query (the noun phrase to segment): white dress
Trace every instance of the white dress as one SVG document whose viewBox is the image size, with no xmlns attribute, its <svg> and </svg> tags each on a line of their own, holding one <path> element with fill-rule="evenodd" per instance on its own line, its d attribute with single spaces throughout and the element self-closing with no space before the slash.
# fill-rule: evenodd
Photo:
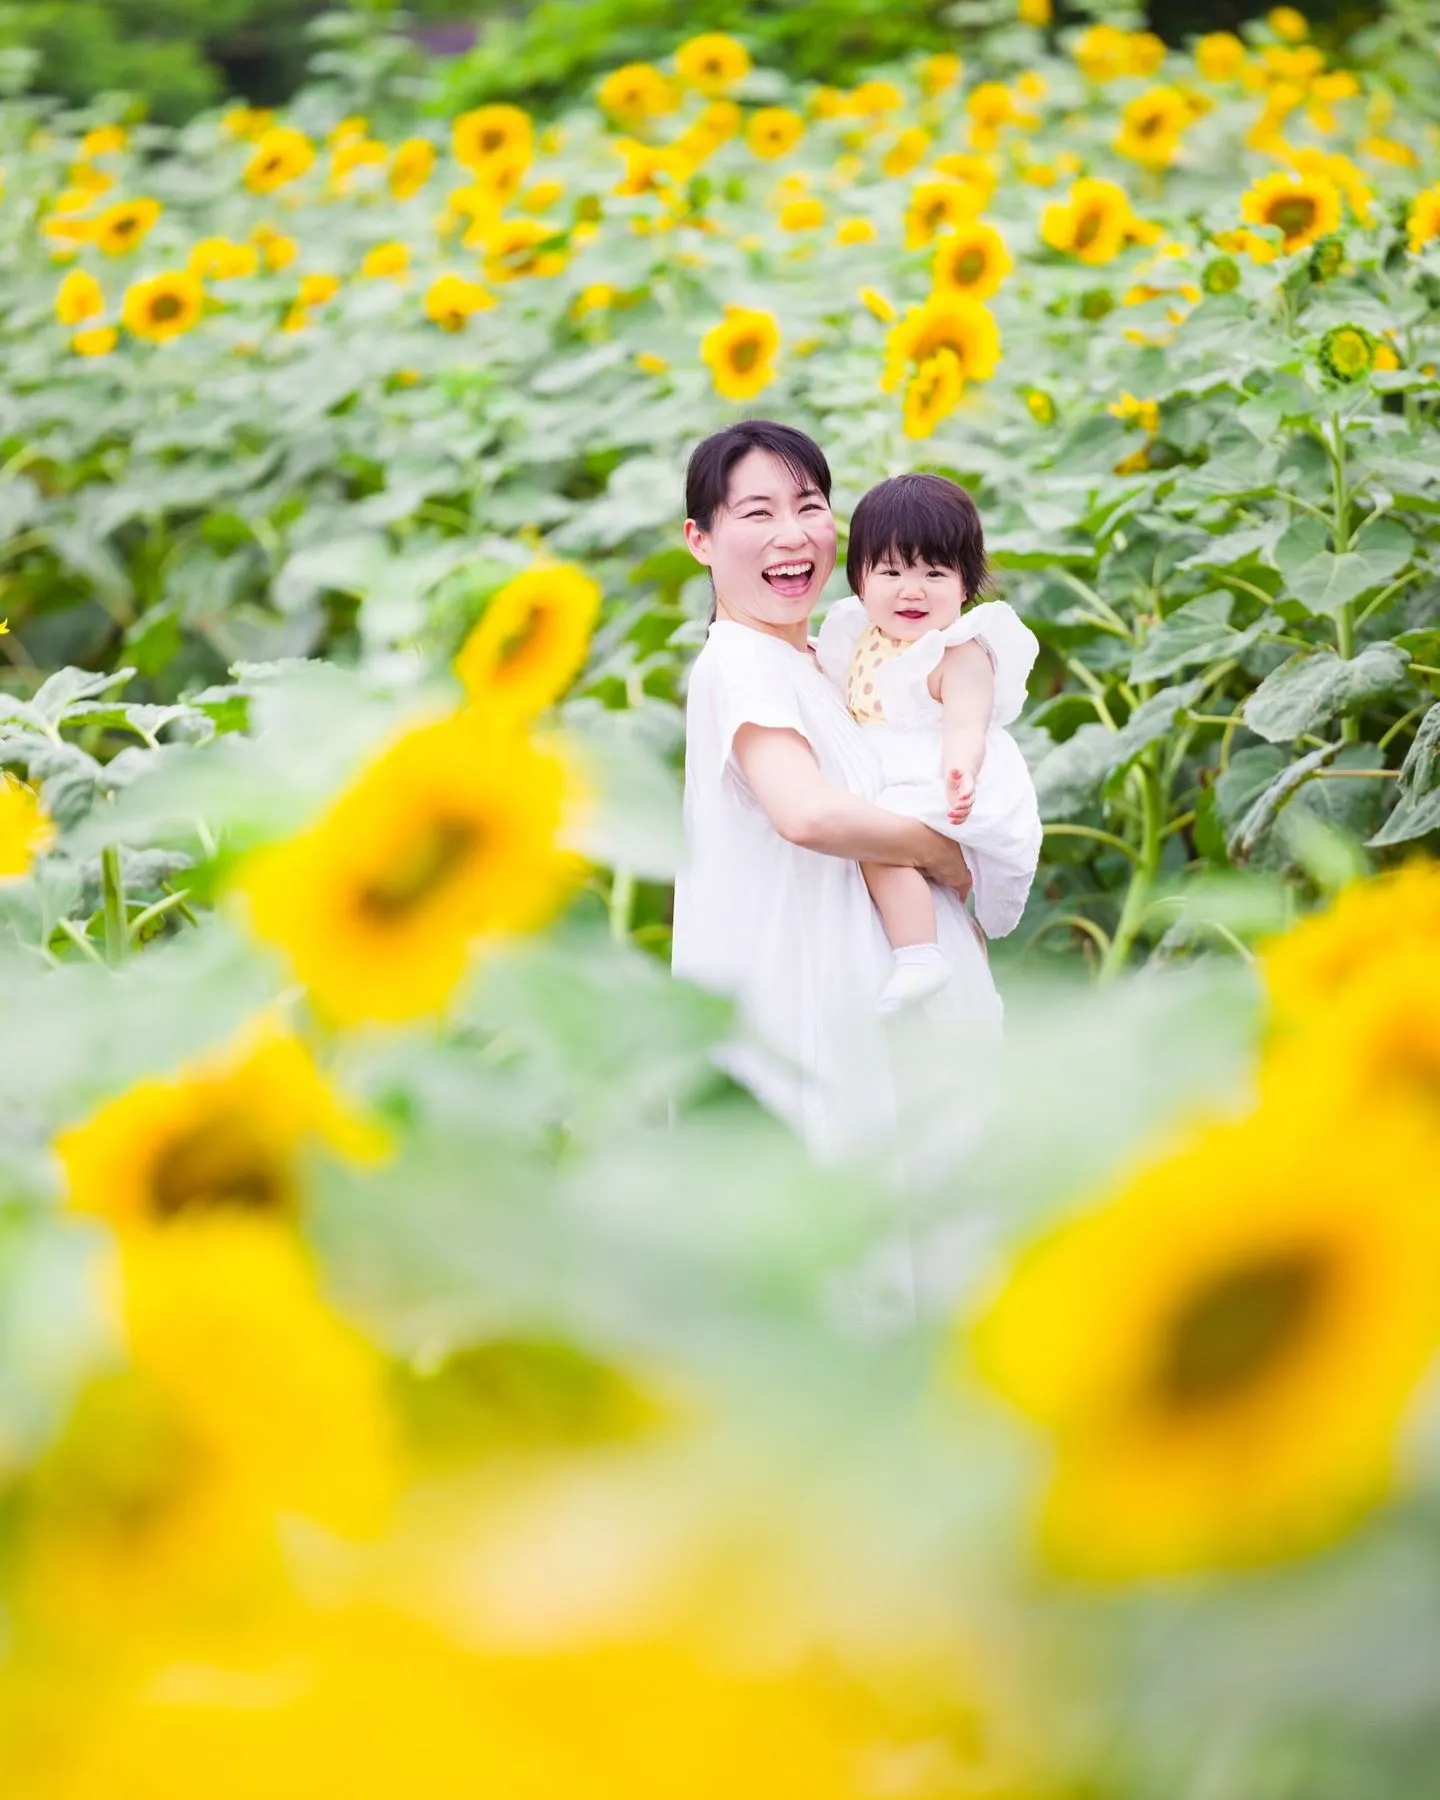
<svg viewBox="0 0 1440 1800">
<path fill-rule="evenodd" d="M 874 679 L 883 719 L 860 726 L 883 772 L 879 803 L 893 811 L 921 820 L 961 844 L 973 877 L 975 914 L 988 937 L 1005 936 L 1019 923 L 1035 874 L 1043 834 L 1034 784 L 1017 744 L 1005 728 L 1020 714 L 1039 641 L 1008 604 L 993 600 L 965 610 L 949 629 L 930 631 L 880 665 Z M 928 680 L 949 647 L 973 639 L 984 645 L 995 671 L 995 703 L 971 813 L 961 825 L 950 824 L 943 775 L 942 706 L 929 691 Z M 836 602 L 824 620 L 816 650 L 823 672 L 843 696 L 852 652 L 870 622 L 860 601 L 852 596 Z"/>
<path fill-rule="evenodd" d="M 721 1059 L 731 1072 L 799 1131 L 814 1152 L 827 1158 L 886 1144 L 895 1132 L 898 1114 L 889 1040 L 875 999 L 889 964 L 889 948 L 857 863 L 797 847 L 780 837 L 750 791 L 732 753 L 736 734 L 743 724 L 794 730 L 807 740 L 825 779 L 873 801 L 882 787 L 869 733 L 857 725 L 810 653 L 731 621 L 715 622 L 691 672 L 687 702 L 685 804 L 687 858 L 676 885 L 673 958 L 674 973 L 736 1000 L 738 1030 Z M 952 980 L 924 1009 L 937 1034 L 962 1043 L 981 1060 L 992 1055 L 1000 1028 L 1001 1005 L 975 925 L 953 891 L 935 888 L 939 940 L 955 973 Z"/>
</svg>

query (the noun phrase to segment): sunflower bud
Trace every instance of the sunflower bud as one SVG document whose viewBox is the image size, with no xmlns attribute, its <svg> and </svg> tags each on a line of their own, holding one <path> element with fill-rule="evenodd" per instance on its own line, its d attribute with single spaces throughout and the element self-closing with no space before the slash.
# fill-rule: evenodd
<svg viewBox="0 0 1440 1800">
<path fill-rule="evenodd" d="M 1088 290 L 1080 296 L 1080 313 L 1083 318 L 1091 322 L 1097 322 L 1113 310 L 1115 303 L 1114 297 L 1107 288 L 1096 288 Z"/>
<path fill-rule="evenodd" d="M 1221 295 L 1232 292 L 1238 287 L 1240 280 L 1239 264 L 1230 256 L 1214 258 L 1205 266 L 1202 276 L 1203 287 L 1208 294 Z"/>
<path fill-rule="evenodd" d="M 1355 381 L 1370 371 L 1375 361 L 1375 341 L 1365 329 L 1351 323 L 1332 328 L 1321 340 L 1318 355 L 1322 368 L 1333 378 L 1342 382 Z"/>
<path fill-rule="evenodd" d="M 1332 235 L 1319 240 L 1312 249 L 1308 267 L 1311 278 L 1318 283 L 1331 280 L 1341 272 L 1344 264 L 1344 243 L 1340 237 Z"/>
</svg>

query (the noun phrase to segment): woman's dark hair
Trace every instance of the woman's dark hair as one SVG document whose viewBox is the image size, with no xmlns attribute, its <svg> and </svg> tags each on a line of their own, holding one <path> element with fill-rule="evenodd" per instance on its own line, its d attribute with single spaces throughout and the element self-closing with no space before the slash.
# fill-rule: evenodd
<svg viewBox="0 0 1440 1800">
<path fill-rule="evenodd" d="M 757 419 L 738 422 L 706 437 L 691 453 L 686 472 L 686 515 L 705 531 L 712 530 L 715 514 L 726 502 L 730 475 L 735 465 L 753 450 L 763 451 L 779 459 L 802 487 L 814 487 L 829 501 L 833 479 L 826 459 L 818 444 L 803 432 L 772 421 Z"/>
<path fill-rule="evenodd" d="M 966 600 L 973 600 L 987 583 L 988 573 L 981 522 L 972 497 L 955 482 L 933 474 L 912 473 L 885 480 L 867 492 L 856 506 L 850 524 L 846 572 L 852 592 L 859 594 L 867 573 L 889 557 L 955 570 L 961 575 Z"/>
</svg>

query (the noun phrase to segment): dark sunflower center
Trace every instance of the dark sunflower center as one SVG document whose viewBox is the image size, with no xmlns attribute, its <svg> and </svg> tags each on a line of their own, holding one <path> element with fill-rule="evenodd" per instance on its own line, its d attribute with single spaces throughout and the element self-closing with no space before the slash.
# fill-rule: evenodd
<svg viewBox="0 0 1440 1800">
<path fill-rule="evenodd" d="M 541 604 L 531 608 L 501 642 L 498 651 L 498 660 L 501 667 L 506 668 L 521 660 L 542 638 L 548 621 L 548 609 Z"/>
<path fill-rule="evenodd" d="M 760 360 L 760 343 L 756 337 L 741 337 L 733 343 L 730 351 L 731 363 L 736 372 L 743 374 L 751 372 Z"/>
<path fill-rule="evenodd" d="M 1097 238 L 1103 222 L 1103 214 L 1098 208 L 1088 208 L 1081 215 L 1076 225 L 1074 240 L 1076 247 L 1081 249 L 1088 248 Z"/>
<path fill-rule="evenodd" d="M 948 206 L 944 200 L 936 200 L 926 209 L 923 216 L 925 226 L 933 232 L 946 218 L 948 214 Z"/>
<path fill-rule="evenodd" d="M 152 300 L 150 310 L 152 320 L 156 323 L 168 323 L 181 314 L 184 309 L 182 300 L 174 294 L 160 294 Z"/>
<path fill-rule="evenodd" d="M 122 238 L 130 236 L 138 229 L 139 221 L 133 215 L 122 218 L 116 222 L 113 228 L 115 235 Z"/>
<path fill-rule="evenodd" d="M 985 271 L 987 259 L 984 251 L 978 248 L 970 248 L 955 259 L 953 266 L 953 276 L 956 281 L 963 284 L 973 283 L 982 277 Z"/>
<path fill-rule="evenodd" d="M 440 818 L 429 823 L 395 856 L 389 869 L 373 877 L 359 892 L 358 909 L 376 923 L 394 924 L 413 912 L 454 876 L 473 855 L 478 845 L 478 834 L 472 821 Z"/>
<path fill-rule="evenodd" d="M 1188 1298 L 1169 1323 L 1156 1377 L 1157 1396 L 1165 1410 L 1188 1412 L 1222 1404 L 1255 1383 L 1291 1353 L 1313 1319 L 1327 1286 L 1327 1266 L 1314 1250 L 1296 1250 L 1267 1257 L 1221 1274 Z"/>
<path fill-rule="evenodd" d="M 1303 233 L 1313 225 L 1316 214 L 1316 204 L 1310 197 L 1302 195 L 1292 195 L 1280 199 L 1273 203 L 1267 213 L 1267 222 L 1277 226 L 1287 240 Z"/>
<path fill-rule="evenodd" d="M 270 1148 L 258 1140 L 248 1120 L 237 1115 L 219 1114 L 172 1140 L 161 1152 L 151 1172 L 151 1209 L 159 1219 L 171 1219 L 190 1213 L 230 1209 L 258 1212 L 282 1211 L 288 1201 L 289 1189 L 284 1170 L 278 1165 Z"/>
</svg>

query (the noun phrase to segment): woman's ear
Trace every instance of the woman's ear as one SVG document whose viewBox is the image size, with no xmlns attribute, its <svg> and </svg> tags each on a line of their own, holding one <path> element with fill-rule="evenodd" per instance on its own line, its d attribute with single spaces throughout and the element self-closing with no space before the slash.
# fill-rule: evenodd
<svg viewBox="0 0 1440 1800">
<path fill-rule="evenodd" d="M 695 559 L 708 568 L 712 561 L 709 535 L 692 519 L 686 519 L 684 526 L 684 532 L 686 543 Z"/>
</svg>

